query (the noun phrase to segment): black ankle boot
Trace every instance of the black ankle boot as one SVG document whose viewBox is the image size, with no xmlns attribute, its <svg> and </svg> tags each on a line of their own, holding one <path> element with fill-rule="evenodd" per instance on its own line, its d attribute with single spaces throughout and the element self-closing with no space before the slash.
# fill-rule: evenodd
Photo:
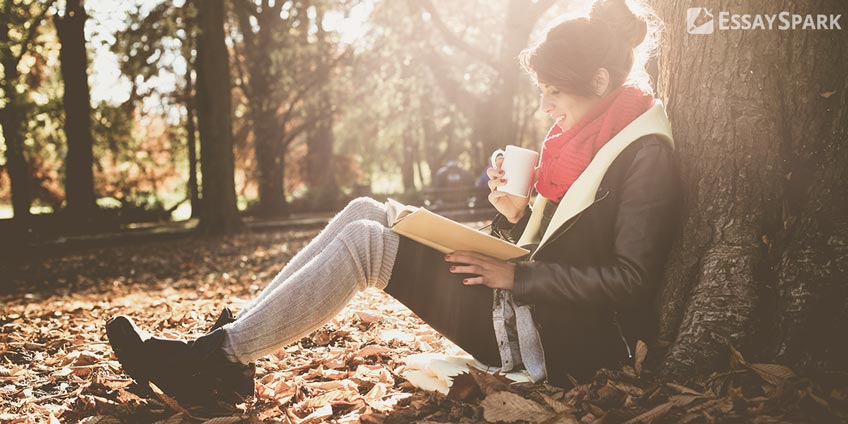
<svg viewBox="0 0 848 424">
<path fill-rule="evenodd" d="M 254 384 L 255 366 L 231 362 L 225 357 L 221 348 L 225 334 L 223 330 L 219 328 L 193 341 L 173 340 L 154 337 L 138 328 L 130 318 L 125 316 L 117 316 L 107 320 L 106 329 L 109 342 L 125 372 L 142 385 L 152 382 L 165 393 L 181 402 L 193 405 L 214 406 L 220 402 L 234 404 L 254 394 Z"/>
<path fill-rule="evenodd" d="M 225 325 L 236 321 L 236 317 L 232 312 L 229 307 L 224 307 L 221 313 L 213 325 L 207 332 L 211 332 L 215 330 L 224 326 Z"/>
</svg>

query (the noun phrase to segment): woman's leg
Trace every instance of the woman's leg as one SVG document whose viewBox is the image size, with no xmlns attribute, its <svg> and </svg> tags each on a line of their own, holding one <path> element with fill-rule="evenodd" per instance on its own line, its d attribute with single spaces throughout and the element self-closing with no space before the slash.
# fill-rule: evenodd
<svg viewBox="0 0 848 424">
<path fill-rule="evenodd" d="M 260 294 L 243 307 L 239 313 L 239 319 L 247 315 L 250 311 L 297 271 L 304 267 L 333 241 L 341 230 L 350 223 L 360 220 L 376 221 L 386 227 L 387 223 L 386 209 L 385 205 L 370 198 L 361 197 L 351 201 L 346 207 L 333 218 L 323 230 L 290 260 Z"/>
<path fill-rule="evenodd" d="M 449 271 L 450 264 L 444 261 L 444 255 L 436 250 L 406 238 L 401 238 L 390 281 L 385 291 L 401 302 L 432 327 L 478 360 L 490 366 L 498 366 L 502 365 L 493 323 L 493 296 L 492 289 L 481 285 L 469 286 L 463 285 L 462 280 L 468 275 L 454 274 Z"/>
<path fill-rule="evenodd" d="M 357 291 L 370 287 L 385 288 L 389 281 L 397 252 L 399 236 L 386 226 L 384 222 L 366 219 L 350 222 L 330 237 L 325 236 L 332 225 L 309 245 L 315 250 L 313 257 L 289 272 L 288 277 L 265 290 L 264 295 L 252 304 L 250 310 L 235 321 L 222 327 L 226 334 L 222 348 L 227 358 L 235 362 L 247 363 L 264 356 L 312 332 L 337 315 L 347 304 Z"/>
</svg>

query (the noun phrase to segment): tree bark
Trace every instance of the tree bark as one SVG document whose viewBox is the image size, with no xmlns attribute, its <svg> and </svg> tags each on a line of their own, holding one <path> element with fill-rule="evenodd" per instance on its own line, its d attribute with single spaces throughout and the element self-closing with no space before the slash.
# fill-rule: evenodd
<svg viewBox="0 0 848 424">
<path fill-rule="evenodd" d="M 231 87 L 228 51 L 225 44 L 224 25 L 225 5 L 223 0 L 207 0 L 198 3 L 197 72 L 197 97 L 198 119 L 201 147 L 202 201 L 199 228 L 202 232 L 213 234 L 232 232 L 240 227 L 240 220 L 236 203 L 234 176 L 234 165 L 231 104 Z"/>
<path fill-rule="evenodd" d="M 29 222 L 30 210 L 32 199 L 30 178 L 27 170 L 28 166 L 23 151 L 23 126 L 24 118 L 20 103 L 23 101 L 17 91 L 20 75 L 17 68 L 20 58 L 14 55 L 10 46 L 10 26 L 9 17 L 4 8 L 0 17 L 0 61 L 2 61 L 4 72 L 3 78 L 0 84 L 6 98 L 6 104 L 0 112 L 0 116 L 6 148 L 6 161 L 9 174 L 14 218 L 19 222 Z"/>
<path fill-rule="evenodd" d="M 198 173 L 197 130 L 195 120 L 195 92 L 193 71 L 195 70 L 195 60 L 192 53 L 196 43 L 195 25 L 196 27 L 196 12 L 192 1 L 186 1 L 184 8 L 185 30 L 186 36 L 183 54 L 186 64 L 184 93 L 183 94 L 186 110 L 186 137 L 189 172 L 187 184 L 187 189 L 191 207 L 191 218 L 198 218 L 201 207 L 198 179 Z"/>
<path fill-rule="evenodd" d="M 189 172 L 187 186 L 192 211 L 191 216 L 195 218 L 199 217 L 199 211 L 201 207 L 197 174 L 199 173 L 197 167 L 198 161 L 195 117 L 194 96 L 194 86 L 192 73 L 193 67 L 189 65 L 193 62 L 187 57 L 185 96 L 186 116 L 186 128 L 187 136 L 186 140 L 189 166 Z"/>
<path fill-rule="evenodd" d="M 307 145 L 307 180 L 310 196 L 309 203 L 314 210 L 333 210 L 340 193 L 335 175 L 333 120 L 332 104 L 327 93 L 320 93 L 317 110 L 313 112 L 323 115 L 307 133 L 306 141 Z"/>
<path fill-rule="evenodd" d="M 256 5 L 249 3 L 238 3 L 235 10 L 239 18 L 239 26 L 244 37 L 249 89 L 247 93 L 254 138 L 254 153 L 257 166 L 257 178 L 259 201 L 256 212 L 261 216 L 271 216 L 284 215 L 288 212 L 284 189 L 285 162 L 284 158 L 287 145 L 283 143 L 285 127 L 276 111 L 282 100 L 274 97 L 277 92 L 275 78 L 279 78 L 274 71 L 279 65 L 274 63 L 273 57 L 275 32 L 280 30 L 280 19 L 275 6 L 262 6 L 261 10 L 255 10 Z M 259 29 L 255 30 L 249 19 L 251 15 L 259 21 Z"/>
<path fill-rule="evenodd" d="M 307 153 L 307 184 L 309 188 L 310 205 L 313 210 L 334 210 L 340 194 L 335 174 L 334 147 L 335 142 L 333 128 L 335 108 L 331 96 L 330 87 L 321 87 L 312 103 L 311 118 L 315 123 L 306 133 Z M 331 65 L 327 62 L 331 52 L 326 39 L 326 33 L 321 25 L 318 25 L 316 36 L 316 45 L 318 53 L 315 59 L 315 74 L 319 80 L 326 82 L 330 80 Z M 322 22 L 325 15 L 325 11 L 321 4 L 316 4 L 317 11 L 316 22 Z"/>
<path fill-rule="evenodd" d="M 727 363 L 727 345 L 740 349 L 746 358 L 783 363 L 801 369 L 846 368 L 848 343 L 843 335 L 848 333 L 848 213 L 848 146 L 844 141 L 848 136 L 848 82 L 843 71 L 848 67 L 848 40 L 841 31 L 794 30 L 717 31 L 711 35 L 690 35 L 685 31 L 687 4 L 670 2 L 656 4 L 667 29 L 662 42 L 660 87 L 674 131 L 687 196 L 683 230 L 672 251 L 660 297 L 661 344 L 671 344 L 661 369 L 665 376 L 682 380 L 712 371 Z M 840 13 L 842 1 L 785 4 L 758 0 L 746 3 L 747 10 L 774 15 L 785 9 L 797 14 Z M 731 10 L 733 4 L 725 1 L 712 10 Z"/>
<path fill-rule="evenodd" d="M 403 142 L 401 147 L 402 151 L 401 171 L 402 181 L 405 193 L 411 193 L 415 191 L 415 166 L 417 159 L 417 141 L 415 132 L 410 128 L 406 128 L 403 133 Z"/>
<path fill-rule="evenodd" d="M 67 0 L 63 17 L 56 16 L 54 20 L 61 45 L 60 52 L 60 66 L 64 86 L 63 105 L 65 113 L 64 129 L 66 134 L 68 149 L 66 160 L 66 205 L 69 218 L 74 222 L 81 223 L 89 219 L 93 210 L 96 206 L 95 200 L 93 170 L 93 139 L 91 131 L 91 110 L 87 68 L 88 64 L 84 32 L 84 28 L 87 17 L 82 0 Z"/>
</svg>

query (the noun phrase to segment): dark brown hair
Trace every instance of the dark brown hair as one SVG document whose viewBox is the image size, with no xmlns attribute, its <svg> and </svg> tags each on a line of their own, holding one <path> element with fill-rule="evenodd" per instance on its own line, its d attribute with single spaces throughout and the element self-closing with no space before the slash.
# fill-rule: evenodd
<svg viewBox="0 0 848 424">
<path fill-rule="evenodd" d="M 610 76 L 610 87 L 614 89 L 629 81 L 649 89 L 650 85 L 644 70 L 645 62 L 655 48 L 660 26 L 655 14 L 646 6 L 637 4 L 638 15 L 622 0 L 595 0 L 588 16 L 561 19 L 548 29 L 543 41 L 521 52 L 519 57 L 522 67 L 535 78 L 538 83 L 554 86 L 570 94 L 587 95 L 592 94 L 591 81 L 599 68 L 607 69 Z"/>
</svg>

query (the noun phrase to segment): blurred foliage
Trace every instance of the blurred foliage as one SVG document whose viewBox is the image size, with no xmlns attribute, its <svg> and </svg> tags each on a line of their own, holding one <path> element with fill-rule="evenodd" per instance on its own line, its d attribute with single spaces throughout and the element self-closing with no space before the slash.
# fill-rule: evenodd
<svg viewBox="0 0 848 424">
<path fill-rule="evenodd" d="M 9 108 L 15 108 L 23 120 L 19 129 L 22 140 L 22 150 L 26 163 L 26 171 L 31 185 L 34 206 L 58 207 L 64 199 L 63 185 L 61 180 L 64 137 L 61 127 L 61 79 L 58 72 L 58 50 L 55 32 L 51 20 L 45 18 L 54 2 L 50 1 L 0 2 L 0 18 L 8 32 L 9 40 L 8 44 L 0 46 L 1 66 L 5 63 L 15 63 L 19 77 L 13 81 L 5 78 L 0 86 L 0 99 L 1 113 L 6 113 Z M 0 198 L 8 203 L 11 196 L 9 175 L 4 171 L 0 183 Z M 6 172 L 8 166 L 6 155 L 8 149 L 4 137 L 0 134 L 4 142 L 2 147 L 4 155 L 0 162 Z"/>
<path fill-rule="evenodd" d="M 456 2 L 431 0 L 446 28 L 483 56 L 455 46 L 435 25 L 431 14 L 414 1 L 301 0 L 280 2 L 276 18 L 262 23 L 256 18 L 263 8 L 278 5 L 243 0 L 231 3 L 227 25 L 233 73 L 233 103 L 237 194 L 243 207 L 257 198 L 257 171 L 253 112 L 262 108 L 274 108 L 285 133 L 282 167 L 289 202 L 309 194 L 304 128 L 322 119 L 331 119 L 333 134 L 332 162 L 335 181 L 347 196 L 373 191 L 383 193 L 408 191 L 410 198 L 429 184 L 431 173 L 453 158 L 476 175 L 485 165 L 486 153 L 473 129 L 476 124 L 436 79 L 446 77 L 467 93 L 484 98 L 498 82 L 498 73 L 485 57 L 497 58 L 503 42 L 503 31 L 509 0 Z M 94 106 L 93 123 L 96 191 L 103 205 L 170 207 L 185 198 L 187 176 L 185 78 L 195 54 L 192 41 L 192 9 L 181 2 L 134 2 L 114 9 L 128 11 L 118 28 L 100 21 L 94 13 L 88 23 L 95 33 L 108 33 L 108 50 L 117 57 L 120 73 L 128 80 L 129 94 L 122 103 L 104 101 Z M 61 85 L 55 29 L 49 18 L 38 29 L 30 50 L 21 62 L 17 91 L 24 93 L 22 105 L 26 112 L 25 147 L 33 178 L 36 183 L 35 204 L 59 208 L 64 201 L 64 157 L 68 151 L 62 130 Z M 522 76 L 513 115 L 520 130 L 514 144 L 527 145 L 537 143 L 548 125 L 532 116 L 537 106 L 536 94 L 528 79 Z M 45 2 L 15 2 L 14 13 L 3 18 L 13 20 L 13 37 L 24 37 L 28 23 Z M 271 83 L 265 93 L 251 93 L 250 61 L 264 56 L 264 71 Z M 251 52 L 244 31 L 248 27 L 255 38 L 264 25 L 274 29 L 267 51 Z M 9 183 L 0 157 L 0 204 L 9 202 Z M 543 23 L 567 9 L 568 4 L 553 7 L 538 21 Z M 330 72 L 318 82 L 315 73 L 319 64 L 330 64 Z M 318 28 L 326 31 L 324 43 L 317 43 Z M 330 100 L 329 109 L 317 100 L 321 95 Z M 240 21 L 239 9 L 249 11 L 246 21 Z M 90 56 L 100 47 L 89 43 Z M 361 29 L 357 21 L 367 15 Z"/>
</svg>

